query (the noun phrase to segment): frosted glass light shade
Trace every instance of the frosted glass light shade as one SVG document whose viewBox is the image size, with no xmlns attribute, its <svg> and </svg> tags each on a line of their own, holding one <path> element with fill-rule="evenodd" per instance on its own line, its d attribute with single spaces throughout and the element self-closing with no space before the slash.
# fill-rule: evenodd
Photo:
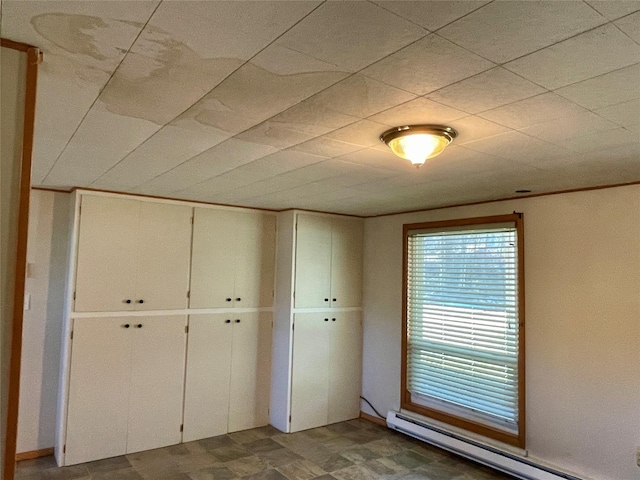
<svg viewBox="0 0 640 480">
<path fill-rule="evenodd" d="M 381 135 L 380 140 L 387 144 L 391 149 L 393 153 L 401 158 L 406 159 L 418 167 L 425 163 L 427 159 L 432 158 L 440 154 L 451 141 L 457 136 L 457 132 L 449 127 L 437 125 L 414 125 L 410 126 L 396 127 L 385 132 Z"/>
</svg>

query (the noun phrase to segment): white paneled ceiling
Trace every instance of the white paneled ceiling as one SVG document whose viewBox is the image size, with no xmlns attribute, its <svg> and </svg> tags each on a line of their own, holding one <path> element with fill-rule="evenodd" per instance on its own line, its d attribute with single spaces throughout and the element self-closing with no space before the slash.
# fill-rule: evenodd
<svg viewBox="0 0 640 480">
<path fill-rule="evenodd" d="M 510 197 L 523 188 L 539 193 L 640 181 L 640 0 L 573 1 L 333 1 L 189 1 L 167 0 L 102 1 L 44 1 L 2 0 L 1 37 L 41 47 L 45 57 L 39 74 L 32 184 L 52 188 L 84 187 L 270 209 L 301 208 L 365 216 Z M 452 146 L 418 170 L 392 154 L 377 138 L 388 127 L 418 123 L 445 123 L 459 132 Z"/>
</svg>

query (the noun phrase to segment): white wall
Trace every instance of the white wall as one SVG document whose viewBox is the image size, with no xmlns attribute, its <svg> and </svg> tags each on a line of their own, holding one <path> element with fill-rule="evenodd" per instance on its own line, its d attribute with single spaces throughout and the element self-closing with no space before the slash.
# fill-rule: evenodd
<svg viewBox="0 0 640 480">
<path fill-rule="evenodd" d="M 640 467 L 636 466 L 636 449 L 640 444 L 640 185 L 555 195 L 369 219 L 365 222 L 364 318 L 363 394 L 382 413 L 400 408 L 400 392 L 402 279 L 402 224 L 426 221 L 523 212 L 525 229 L 525 268 L 527 448 L 531 457 L 589 478 L 601 480 L 640 480 Z M 364 403 L 363 411 L 372 413 Z"/>
<path fill-rule="evenodd" d="M 27 252 L 27 276 L 24 295 L 30 295 L 30 309 L 24 312 L 20 396 L 17 447 L 17 453 L 50 448 L 54 445 L 60 351 L 65 279 L 67 260 L 69 221 L 69 194 L 36 190 L 31 191 L 29 223 L 29 238 Z"/>
</svg>

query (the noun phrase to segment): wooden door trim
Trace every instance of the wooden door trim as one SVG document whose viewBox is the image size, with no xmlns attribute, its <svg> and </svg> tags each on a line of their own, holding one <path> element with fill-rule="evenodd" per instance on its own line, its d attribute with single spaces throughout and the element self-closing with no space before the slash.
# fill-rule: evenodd
<svg viewBox="0 0 640 480">
<path fill-rule="evenodd" d="M 5 439 L 4 464 L 4 479 L 9 480 L 14 478 L 15 468 L 20 381 L 20 375 L 22 344 L 23 309 L 25 289 L 30 191 L 31 183 L 31 168 L 34 128 L 35 109 L 38 67 L 41 57 L 39 49 L 25 44 L 3 39 L 0 44 L 4 47 L 26 52 L 27 58 L 25 84 L 25 98 L 23 124 L 22 155 L 19 184 L 18 223 L 17 232 L 16 264 L 14 282 L 14 293 L 8 386 L 8 398 Z"/>
</svg>

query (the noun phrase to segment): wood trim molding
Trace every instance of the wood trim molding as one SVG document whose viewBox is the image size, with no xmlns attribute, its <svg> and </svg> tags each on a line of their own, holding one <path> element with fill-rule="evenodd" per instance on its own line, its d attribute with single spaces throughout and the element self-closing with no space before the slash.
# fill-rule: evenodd
<svg viewBox="0 0 640 480">
<path fill-rule="evenodd" d="M 25 88 L 25 96 L 22 151 L 22 162 L 20 172 L 16 261 L 14 285 L 14 297 L 8 387 L 8 396 L 5 449 L 4 453 L 4 479 L 14 479 L 15 467 L 20 378 L 20 367 L 22 347 L 22 331 L 26 270 L 26 263 L 29 208 L 31 180 L 31 162 L 33 142 L 37 78 L 40 53 L 36 47 L 30 47 L 26 50 L 27 58 Z M 4 38 L 1 46 L 6 46 Z"/>
<path fill-rule="evenodd" d="M 360 414 L 360 418 L 364 419 L 376 424 L 387 427 L 386 420 L 378 417 L 361 411 Z"/>
<path fill-rule="evenodd" d="M 15 458 L 16 462 L 33 459 L 43 457 L 50 456 L 54 454 L 54 447 L 47 448 L 19 453 L 17 453 Z"/>
<path fill-rule="evenodd" d="M 523 213 L 514 212 L 510 214 L 406 224 L 403 225 L 402 301 L 401 392 L 401 409 L 410 411 L 517 447 L 525 448 L 526 433 L 525 376 L 525 340 L 524 303 L 525 299 L 524 282 L 524 234 Z M 408 344 L 407 333 L 408 317 L 407 294 L 408 250 L 408 240 L 411 232 L 417 230 L 479 225 L 512 222 L 517 230 L 518 244 L 518 315 L 519 321 L 518 350 L 518 433 L 514 434 L 439 410 L 422 405 L 413 402 L 407 384 L 407 362 Z"/>
<path fill-rule="evenodd" d="M 69 190 L 65 190 L 57 188 L 42 187 L 36 186 L 32 186 L 31 189 L 32 190 L 44 191 L 58 193 L 64 193 L 69 194 L 72 192 Z"/>
<path fill-rule="evenodd" d="M 5 38 L 0 38 L 0 46 L 3 47 L 21 51 L 26 52 L 31 48 L 37 48 L 33 46 L 25 43 L 10 40 Z"/>
<path fill-rule="evenodd" d="M 640 181 L 633 181 L 633 182 L 587 187 L 542 193 L 527 195 L 521 195 L 510 197 L 456 204 L 449 205 L 430 208 L 426 208 L 403 211 L 368 216 L 364 218 L 375 218 L 415 213 L 427 212 L 462 207 L 494 203 L 538 197 L 581 192 L 588 191 L 622 187 L 636 185 L 640 184 Z"/>
</svg>

